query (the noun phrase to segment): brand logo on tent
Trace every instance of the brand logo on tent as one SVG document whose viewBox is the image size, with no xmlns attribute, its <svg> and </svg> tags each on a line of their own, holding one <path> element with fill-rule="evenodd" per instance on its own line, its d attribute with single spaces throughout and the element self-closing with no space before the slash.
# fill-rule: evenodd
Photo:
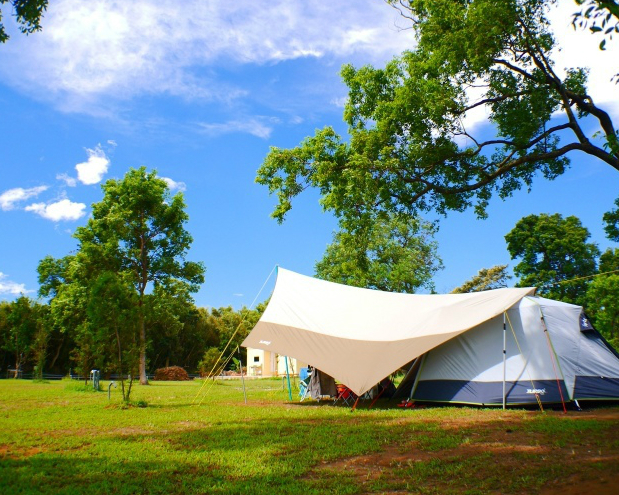
<svg viewBox="0 0 619 495">
<path fill-rule="evenodd" d="M 535 388 L 533 389 L 527 389 L 527 394 L 536 394 L 543 395 L 546 393 L 546 389 L 545 388 L 541 389 Z"/>
<path fill-rule="evenodd" d="M 592 330 L 594 329 L 589 319 L 583 314 L 581 314 L 580 319 L 580 330 L 583 331 Z"/>
<path fill-rule="evenodd" d="M 271 343 L 271 341 L 260 340 L 259 343 L 259 344 L 270 345 Z"/>
</svg>

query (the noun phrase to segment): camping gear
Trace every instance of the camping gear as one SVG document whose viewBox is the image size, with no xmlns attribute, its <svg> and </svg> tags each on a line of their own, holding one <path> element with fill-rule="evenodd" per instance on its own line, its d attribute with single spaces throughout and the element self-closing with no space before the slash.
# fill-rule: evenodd
<svg viewBox="0 0 619 495">
<path fill-rule="evenodd" d="M 325 373 L 346 384 L 358 397 L 398 369 L 408 365 L 407 388 L 398 392 L 414 400 L 498 405 L 569 401 L 592 399 L 619 399 L 619 357 L 589 323 L 583 325 L 582 307 L 533 296 L 535 288 L 500 289 L 468 294 L 424 295 L 393 293 L 346 286 L 312 278 L 279 268 L 275 288 L 264 314 L 244 342 L 243 346 L 267 350 L 309 362 Z"/>
<path fill-rule="evenodd" d="M 310 374 L 310 370 L 306 367 L 304 367 L 299 369 L 299 393 L 300 401 L 303 401 L 307 396 L 309 392 L 309 385 L 311 377 Z"/>
<path fill-rule="evenodd" d="M 340 402 L 342 402 L 348 406 L 352 406 L 357 399 L 357 397 L 354 393 L 350 388 L 343 384 L 338 383 L 336 386 L 337 391 L 333 405 L 337 405 Z"/>
<path fill-rule="evenodd" d="M 310 375 L 309 392 L 312 399 L 317 400 L 321 400 L 327 398 L 331 398 L 337 395 L 337 391 L 334 378 L 331 376 L 315 368 L 314 368 Z"/>
</svg>

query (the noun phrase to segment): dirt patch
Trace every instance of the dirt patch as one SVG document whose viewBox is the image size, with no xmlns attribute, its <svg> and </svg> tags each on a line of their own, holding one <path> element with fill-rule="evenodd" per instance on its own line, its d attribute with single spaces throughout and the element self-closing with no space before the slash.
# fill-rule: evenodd
<svg viewBox="0 0 619 495">
<path fill-rule="evenodd" d="M 147 436 L 155 434 L 160 435 L 168 434 L 168 430 L 162 429 L 148 429 L 137 427 L 123 427 L 107 430 L 104 434 L 115 437 L 140 436 Z"/>
<path fill-rule="evenodd" d="M 21 459 L 31 457 L 40 453 L 44 451 L 38 447 L 23 448 L 21 449 L 9 446 L 10 445 L 0 445 L 0 459 L 4 458 L 17 459 Z"/>
<path fill-rule="evenodd" d="M 599 495 L 616 495 L 618 490 L 616 478 L 603 477 L 598 479 L 588 480 L 583 480 L 576 477 L 571 477 L 563 483 L 559 483 L 555 485 L 544 487 L 539 494 L 544 495 L 581 495 L 584 493 Z"/>
<path fill-rule="evenodd" d="M 526 413 L 520 418 L 495 416 L 492 420 L 481 422 L 477 414 L 424 423 L 416 428 L 407 428 L 406 422 L 398 421 L 393 428 L 402 428 L 404 434 L 401 441 L 385 445 L 379 453 L 347 458 L 318 466 L 310 476 L 332 473 L 348 473 L 351 479 L 363 492 L 402 493 L 412 489 L 425 493 L 458 493 L 466 491 L 467 485 L 481 487 L 487 493 L 538 493 L 544 495 L 576 495 L 584 492 L 605 495 L 616 494 L 619 472 L 619 409 L 595 409 L 584 412 L 546 413 L 560 419 L 557 432 L 539 431 L 535 425 L 536 412 Z M 587 430 L 590 419 L 601 422 L 600 428 Z M 570 421 L 569 427 L 562 431 L 563 421 Z M 583 420 L 583 428 L 570 422 Z M 501 478 L 509 481 L 503 488 L 500 484 Z M 423 424 L 434 426 L 424 429 Z"/>
</svg>

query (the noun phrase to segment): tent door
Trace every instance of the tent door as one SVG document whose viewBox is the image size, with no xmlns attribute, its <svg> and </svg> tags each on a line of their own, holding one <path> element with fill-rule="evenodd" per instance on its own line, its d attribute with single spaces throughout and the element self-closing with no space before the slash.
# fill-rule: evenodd
<svg viewBox="0 0 619 495">
<path fill-rule="evenodd" d="M 410 399 L 413 389 L 416 384 L 421 363 L 423 359 L 424 356 L 415 358 L 410 364 L 408 371 L 398 386 L 392 398 L 396 399 L 406 397 Z"/>
</svg>

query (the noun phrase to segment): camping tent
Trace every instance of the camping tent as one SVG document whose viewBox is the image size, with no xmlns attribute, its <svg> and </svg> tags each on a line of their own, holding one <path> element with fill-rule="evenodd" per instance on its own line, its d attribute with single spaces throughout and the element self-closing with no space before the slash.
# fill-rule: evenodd
<svg viewBox="0 0 619 495">
<path fill-rule="evenodd" d="M 341 285 L 312 278 L 279 268 L 275 288 L 264 314 L 242 345 L 267 350 L 308 362 L 346 385 L 359 395 L 369 390 L 383 378 L 406 365 L 412 367 L 409 382 L 413 399 L 484 404 L 519 403 L 565 400 L 619 398 L 619 358 L 583 317 L 581 307 L 535 297 L 533 288 L 500 289 L 469 294 L 417 295 L 384 292 Z"/>
</svg>

